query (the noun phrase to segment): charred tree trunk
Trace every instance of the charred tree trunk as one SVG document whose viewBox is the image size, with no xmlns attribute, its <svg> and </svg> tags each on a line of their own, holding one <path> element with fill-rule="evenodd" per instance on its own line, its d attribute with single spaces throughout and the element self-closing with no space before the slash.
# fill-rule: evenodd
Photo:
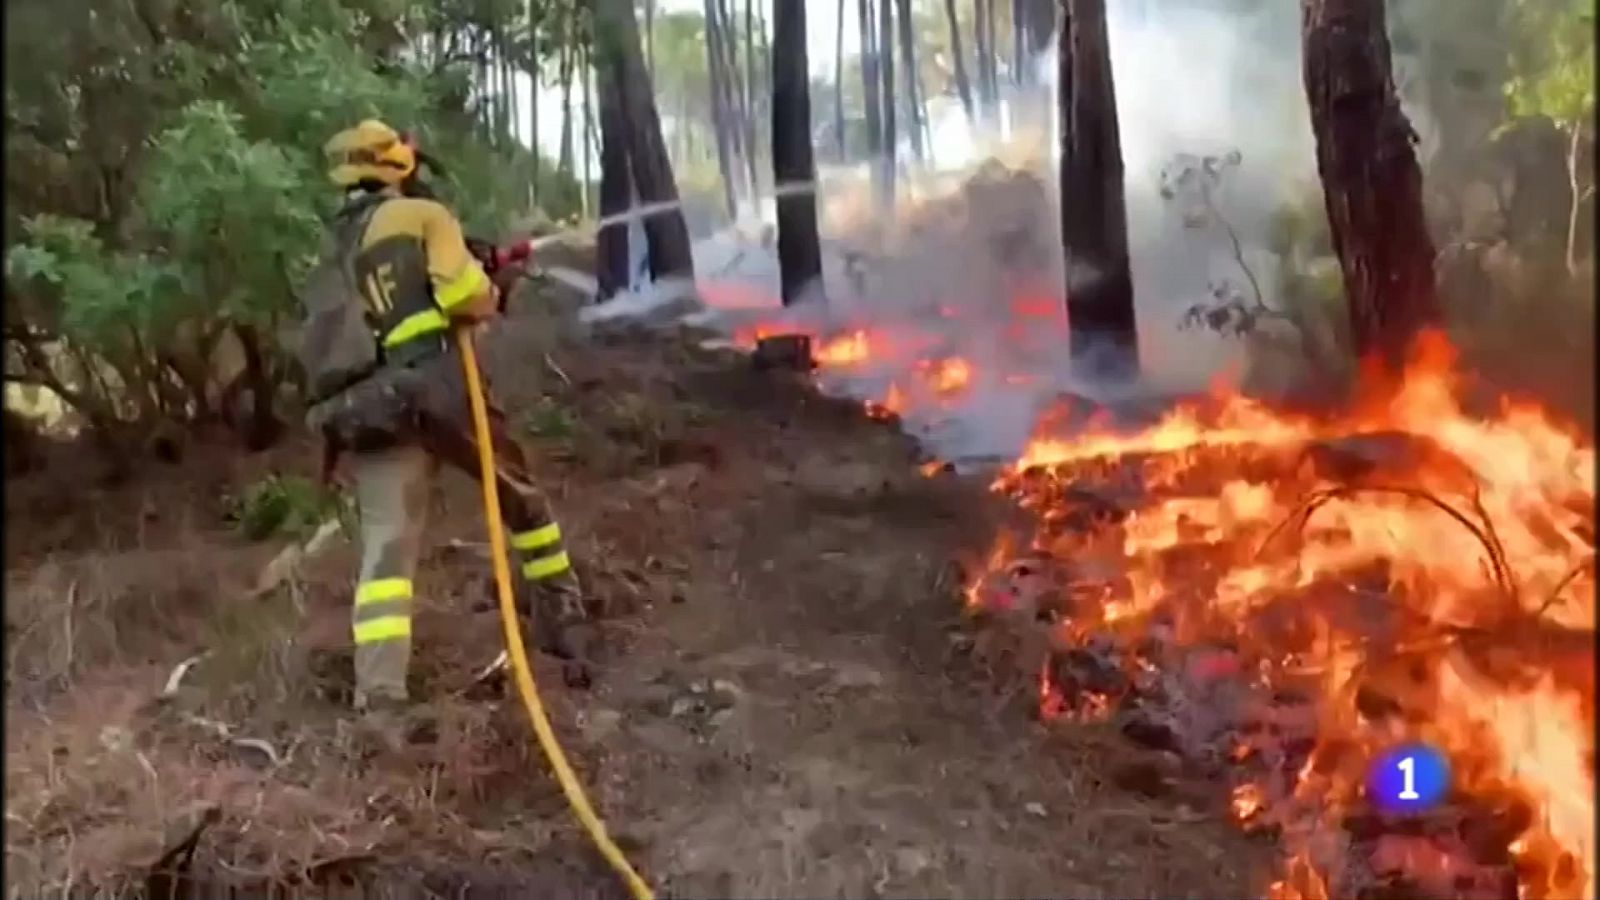
<svg viewBox="0 0 1600 900">
<path fill-rule="evenodd" d="M 602 218 L 627 212 L 633 195 L 632 178 L 629 164 L 626 114 L 614 67 L 602 64 L 597 71 L 600 144 L 599 214 Z M 603 301 L 628 288 L 630 283 L 628 233 L 628 223 L 624 221 L 602 226 L 597 236 L 596 260 L 597 299 Z"/>
<path fill-rule="evenodd" d="M 1433 268 L 1435 251 L 1424 220 L 1421 173 L 1412 148 L 1417 138 L 1400 106 L 1393 80 L 1383 0 L 1302 0 L 1303 72 L 1332 241 L 1340 263 L 1349 310 L 1353 347 L 1357 354 L 1398 368 L 1415 334 L 1441 319 Z"/>
<path fill-rule="evenodd" d="M 880 180 L 880 157 L 882 153 L 882 125 L 878 60 L 873 30 L 873 19 L 874 7 L 871 0 L 858 0 L 861 53 L 860 63 L 863 85 L 869 168 L 875 183 Z"/>
<path fill-rule="evenodd" d="M 662 134 L 651 79 L 643 64 L 640 42 L 631 0 L 596 0 L 597 34 L 605 34 L 611 48 L 609 64 L 621 92 L 626 119 L 627 153 L 635 191 L 645 205 L 672 204 L 668 208 L 645 217 L 644 226 L 648 240 L 651 275 L 692 278 L 694 270 L 689 235 L 678 201 L 678 192 Z"/>
<path fill-rule="evenodd" d="M 1126 223 L 1123 168 L 1105 14 L 1105 0 L 1062 0 L 1058 75 L 1059 95 L 1061 226 L 1066 278 L 1066 302 L 1070 333 L 1070 351 L 1074 368 L 1090 377 L 1127 381 L 1137 375 L 1139 363 Z"/>
<path fill-rule="evenodd" d="M 972 89 L 968 76 L 962 47 L 961 34 L 955 0 L 943 0 L 950 33 L 951 47 L 953 62 L 954 77 L 962 104 L 969 124 L 975 122 L 975 113 Z"/>
<path fill-rule="evenodd" d="M 786 306 L 799 302 L 808 288 L 821 286 L 821 262 L 815 196 L 809 188 L 815 177 L 811 129 L 805 10 L 805 0 L 776 0 L 771 144 L 777 209 L 777 248 L 780 267 L 782 303 Z"/>
<path fill-rule="evenodd" d="M 844 105 L 843 82 L 843 33 L 845 26 L 846 4 L 845 0 L 838 0 L 837 9 L 837 24 L 835 48 L 834 111 L 838 162 L 843 163 L 848 159 L 846 139 L 846 119 Z"/>
<path fill-rule="evenodd" d="M 922 139 L 921 118 L 919 111 L 920 100 L 910 0 L 896 0 L 898 8 L 901 58 L 905 75 L 904 81 L 907 115 L 906 123 L 909 130 L 913 152 L 919 162 L 925 161 L 925 151 Z"/>
<path fill-rule="evenodd" d="M 878 50 L 880 55 L 883 128 L 883 154 L 881 160 L 883 176 L 880 186 L 880 200 L 886 206 L 893 206 L 895 196 L 897 136 L 894 43 L 893 0 L 879 0 Z"/>
<path fill-rule="evenodd" d="M 722 30 L 715 0 L 704 0 L 703 7 L 704 12 L 706 47 L 712 114 L 720 175 L 722 180 L 727 213 L 731 219 L 737 212 L 737 199 L 733 175 L 733 155 L 731 135 L 731 122 L 732 112 L 727 101 L 726 82 L 721 50 Z"/>
</svg>

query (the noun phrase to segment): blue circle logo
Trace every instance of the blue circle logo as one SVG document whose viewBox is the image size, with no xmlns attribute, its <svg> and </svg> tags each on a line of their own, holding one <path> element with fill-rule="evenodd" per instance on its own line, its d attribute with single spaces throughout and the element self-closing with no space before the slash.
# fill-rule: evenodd
<svg viewBox="0 0 1600 900">
<path fill-rule="evenodd" d="M 1393 747 L 1373 760 L 1367 779 L 1368 797 L 1381 810 L 1392 813 L 1415 813 L 1429 809 L 1443 800 L 1449 790 L 1450 773 L 1448 759 L 1436 749 L 1420 742 Z"/>
</svg>

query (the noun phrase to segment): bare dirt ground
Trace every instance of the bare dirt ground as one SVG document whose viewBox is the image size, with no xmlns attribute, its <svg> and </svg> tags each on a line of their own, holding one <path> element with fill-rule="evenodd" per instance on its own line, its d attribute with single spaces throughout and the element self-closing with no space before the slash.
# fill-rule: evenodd
<svg viewBox="0 0 1600 900">
<path fill-rule="evenodd" d="M 544 660 L 536 673 L 562 737 L 609 828 L 660 893 L 676 896 L 940 896 L 1207 897 L 1259 895 L 1270 872 L 1271 846 L 1233 831 L 1204 790 L 1140 792 L 1131 747 L 1098 725 L 1038 724 L 961 650 L 960 563 L 984 551 L 1000 510 L 979 479 L 919 476 L 914 446 L 894 428 L 794 381 L 754 373 L 738 354 L 714 354 L 662 339 L 589 343 L 554 337 L 549 321 L 527 315 L 510 322 L 489 348 L 497 393 L 527 437 L 587 583 L 604 613 L 610 653 L 594 689 L 570 693 Z M 314 474 L 316 455 L 304 440 L 255 458 L 220 447 L 194 447 L 180 466 L 155 466 L 122 488 L 93 488 L 65 450 L 50 468 L 7 483 L 6 865 L 11 895 L 150 889 L 149 866 L 203 821 L 189 886 L 373 896 L 621 896 L 567 811 L 515 700 L 472 683 L 501 647 L 475 486 L 457 474 L 441 476 L 422 574 L 414 674 L 417 694 L 440 712 L 440 729 L 398 756 L 363 753 L 348 734 L 348 593 L 357 550 L 343 537 L 284 584 L 257 595 L 251 586 L 287 541 L 245 542 L 223 520 L 224 499 L 269 471 Z M 158 696 L 178 662 L 204 652 L 172 697 Z"/>
</svg>

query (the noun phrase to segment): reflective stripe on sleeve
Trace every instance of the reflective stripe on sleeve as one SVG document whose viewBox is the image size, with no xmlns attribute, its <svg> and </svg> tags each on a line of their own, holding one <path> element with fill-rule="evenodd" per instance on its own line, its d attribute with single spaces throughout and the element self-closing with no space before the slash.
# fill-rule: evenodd
<svg viewBox="0 0 1600 900">
<path fill-rule="evenodd" d="M 488 283 L 487 277 L 481 268 L 475 263 L 469 263 L 458 277 L 442 287 L 435 289 L 435 300 L 441 308 L 447 311 L 464 302 L 487 287 Z"/>
<path fill-rule="evenodd" d="M 561 538 L 561 532 L 558 524 L 553 522 L 544 526 L 512 535 L 511 542 L 513 548 L 523 551 L 529 551 L 539 549 L 559 542 Z"/>
<path fill-rule="evenodd" d="M 565 550 L 558 553 L 530 560 L 523 564 L 521 568 L 522 574 L 526 579 L 533 580 L 548 578 L 564 572 L 570 569 L 570 558 Z"/>
</svg>

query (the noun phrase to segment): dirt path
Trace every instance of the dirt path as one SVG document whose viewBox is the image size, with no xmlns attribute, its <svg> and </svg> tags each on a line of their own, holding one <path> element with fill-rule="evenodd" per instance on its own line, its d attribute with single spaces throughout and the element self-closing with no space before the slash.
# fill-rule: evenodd
<svg viewBox="0 0 1600 900">
<path fill-rule="evenodd" d="M 959 574 L 952 561 L 983 552 L 996 512 L 981 483 L 917 475 L 913 447 L 893 429 L 796 385 L 756 375 L 734 360 L 661 344 L 576 345 L 549 340 L 539 323 L 525 322 L 501 339 L 492 367 L 503 397 L 535 444 L 592 592 L 605 603 L 613 656 L 593 691 L 568 695 L 541 669 L 553 712 L 611 829 L 662 892 L 677 896 L 1241 896 L 1261 892 L 1267 851 L 1201 810 L 1203 800 L 1142 797 L 1113 783 L 1130 751 L 1096 726 L 1040 725 L 995 693 L 957 650 Z M 442 481 L 434 545 L 419 579 L 418 692 L 442 712 L 440 733 L 400 758 L 365 758 L 349 748 L 340 705 L 348 688 L 345 597 L 354 548 L 339 545 L 284 590 L 236 601 L 271 549 L 244 544 L 214 523 L 220 485 L 237 487 L 265 466 L 309 470 L 307 454 L 186 470 L 100 500 L 95 515 L 45 550 L 8 546 L 8 628 L 9 690 L 7 864 L 42 886 L 134 876 L 204 807 L 221 813 L 204 840 L 197 868 L 231 884 L 359 882 L 398 895 L 500 886 L 565 897 L 618 893 L 571 823 L 512 699 L 481 695 L 471 674 L 498 650 L 497 626 L 474 543 L 482 540 L 473 486 L 461 477 Z M 108 625 L 62 649 L 60 595 L 68 583 Z M 8 492 L 8 533 L 30 515 L 38 542 L 62 530 L 39 499 Z M 211 652 L 175 700 L 153 700 L 174 663 L 199 650 Z M 151 568 L 141 579 L 113 574 L 119 565 Z M 239 741 L 241 735 L 275 748 L 274 759 Z"/>
</svg>

